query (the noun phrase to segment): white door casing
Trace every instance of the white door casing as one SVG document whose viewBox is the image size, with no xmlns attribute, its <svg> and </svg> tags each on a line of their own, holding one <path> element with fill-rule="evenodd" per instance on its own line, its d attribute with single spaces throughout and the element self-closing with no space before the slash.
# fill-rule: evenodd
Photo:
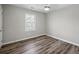
<svg viewBox="0 0 79 59">
<path fill-rule="evenodd" d="M 2 39 L 2 8 L 0 4 L 0 48 L 2 45 L 2 41 L 1 43 Z"/>
</svg>

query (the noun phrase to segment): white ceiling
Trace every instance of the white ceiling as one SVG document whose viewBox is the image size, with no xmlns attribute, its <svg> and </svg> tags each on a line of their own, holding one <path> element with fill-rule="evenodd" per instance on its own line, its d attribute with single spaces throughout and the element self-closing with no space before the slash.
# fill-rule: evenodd
<svg viewBox="0 0 79 59">
<path fill-rule="evenodd" d="M 48 4 L 50 7 L 50 11 L 46 11 L 45 12 L 44 7 L 46 4 L 11 4 L 14 6 L 24 8 L 36 11 L 40 12 L 47 13 L 51 11 L 57 10 L 65 7 L 69 6 L 69 4 Z"/>
</svg>

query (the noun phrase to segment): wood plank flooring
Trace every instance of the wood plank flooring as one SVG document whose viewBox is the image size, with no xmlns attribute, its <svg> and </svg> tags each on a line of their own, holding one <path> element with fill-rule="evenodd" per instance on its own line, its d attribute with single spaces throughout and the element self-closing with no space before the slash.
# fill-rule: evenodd
<svg viewBox="0 0 79 59">
<path fill-rule="evenodd" d="M 79 52 L 79 47 L 65 42 L 58 40 L 54 38 L 49 37 L 49 36 L 44 35 L 42 36 L 38 36 L 40 37 L 33 38 L 26 40 L 17 42 L 10 44 L 4 45 L 0 50 L 0 54 L 78 54 Z"/>
</svg>

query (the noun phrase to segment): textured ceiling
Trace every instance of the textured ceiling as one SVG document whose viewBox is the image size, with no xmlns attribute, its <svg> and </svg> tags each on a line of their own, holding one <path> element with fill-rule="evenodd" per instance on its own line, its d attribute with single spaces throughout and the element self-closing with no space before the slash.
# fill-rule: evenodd
<svg viewBox="0 0 79 59">
<path fill-rule="evenodd" d="M 70 5 L 66 4 L 48 4 L 50 7 L 50 11 L 46 11 L 45 12 L 44 7 L 46 4 L 11 4 L 14 6 L 24 8 L 36 11 L 40 12 L 47 13 L 51 11 L 57 10 L 63 8 L 67 7 L 68 6 Z"/>
</svg>

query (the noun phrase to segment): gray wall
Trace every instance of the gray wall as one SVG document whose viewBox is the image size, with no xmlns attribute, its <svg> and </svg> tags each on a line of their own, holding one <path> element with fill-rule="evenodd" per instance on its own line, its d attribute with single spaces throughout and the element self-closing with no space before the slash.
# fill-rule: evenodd
<svg viewBox="0 0 79 59">
<path fill-rule="evenodd" d="M 67 41 L 79 44 L 79 5 L 71 5 L 71 6 L 58 10 L 57 10 L 53 12 L 48 13 L 48 14 L 47 17 L 48 15 L 47 20 L 47 34 L 53 37 L 59 38 Z"/>
<path fill-rule="evenodd" d="M 4 31 L 3 34 L 3 41 L 2 39 L 3 43 L 6 43 L 18 40 L 25 38 L 36 36 L 38 36 L 46 33 L 45 28 L 45 15 L 42 13 L 32 11 L 20 8 L 8 5 L 3 5 L 3 21 L 4 19 L 3 24 Z M 26 16 L 24 15 L 28 13 L 36 15 L 36 31 L 30 32 L 25 32 L 24 25 L 25 21 L 24 23 L 25 18 L 24 17 Z"/>
</svg>

